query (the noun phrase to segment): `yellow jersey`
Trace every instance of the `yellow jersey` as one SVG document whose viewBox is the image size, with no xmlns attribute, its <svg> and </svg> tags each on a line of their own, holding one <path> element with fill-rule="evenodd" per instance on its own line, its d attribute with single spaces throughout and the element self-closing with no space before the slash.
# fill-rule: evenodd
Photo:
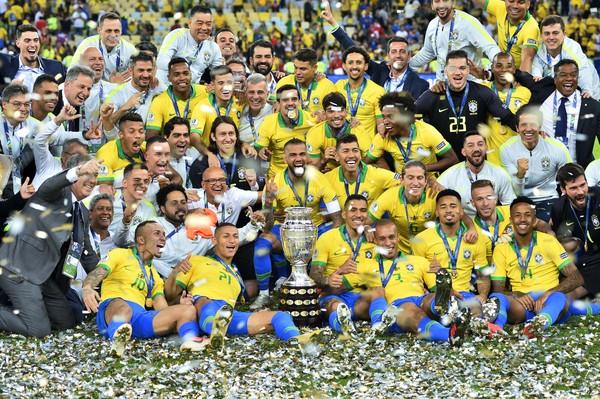
<svg viewBox="0 0 600 399">
<path fill-rule="evenodd" d="M 425 164 L 436 163 L 436 156 L 440 156 L 451 150 L 451 145 L 446 141 L 438 130 L 433 126 L 421 120 L 416 120 L 410 129 L 409 137 L 384 137 L 379 134 L 376 134 L 366 155 L 373 161 L 378 160 L 386 151 L 393 157 L 396 171 L 401 173 L 404 163 L 408 160 L 420 160 Z"/>
<path fill-rule="evenodd" d="M 273 207 L 282 210 L 289 207 L 305 206 L 311 208 L 311 217 L 315 226 L 319 226 L 325 221 L 321 213 L 320 207 L 321 203 L 327 204 L 333 202 L 337 202 L 336 196 L 334 191 L 329 185 L 327 180 L 324 175 L 315 169 L 311 169 L 306 172 L 310 177 L 294 184 L 289 175 L 287 167 L 275 176 L 274 181 L 277 187 L 277 191 Z"/>
<path fill-rule="evenodd" d="M 340 206 L 343 207 L 349 195 L 355 194 L 359 194 L 366 198 L 369 205 L 382 194 L 385 190 L 400 185 L 400 174 L 392 172 L 388 170 L 365 164 L 361 160 L 358 170 L 358 175 L 356 181 L 350 182 L 346 180 L 341 166 L 329 171 L 325 175 L 333 189 L 335 190 Z"/>
<path fill-rule="evenodd" d="M 115 174 L 122 171 L 126 166 L 132 163 L 137 164 L 142 164 L 145 162 L 142 152 L 136 154 L 132 157 L 126 154 L 123 150 L 121 139 L 117 138 L 117 139 L 109 141 L 100 148 L 96 154 L 96 159 L 103 161 L 97 180 L 98 183 L 113 183 L 115 180 Z M 145 143 L 143 143 L 141 152 L 145 149 Z"/>
<path fill-rule="evenodd" d="M 510 23 L 507 14 L 506 3 L 502 0 L 487 0 L 483 9 L 496 18 L 498 31 L 498 44 L 501 50 L 505 52 L 510 52 L 515 63 L 517 70 L 520 66 L 521 60 L 521 52 L 522 48 L 533 48 L 537 50 L 540 43 L 540 32 L 538 24 L 534 17 L 527 12 L 524 20 L 515 26 Z"/>
<path fill-rule="evenodd" d="M 492 281 L 504 281 L 508 278 L 513 292 L 521 292 L 525 293 L 536 292 L 543 292 L 555 288 L 559 283 L 560 270 L 571 263 L 572 259 L 555 237 L 541 232 L 533 231 L 531 257 L 527 263 L 527 256 L 530 247 L 519 248 L 522 259 L 528 264 L 526 270 L 521 270 L 515 249 L 516 241 L 509 243 L 500 243 L 494 248 L 493 259 L 495 269 L 491 276 Z"/>
<path fill-rule="evenodd" d="M 487 256 L 488 260 L 492 260 L 492 251 L 496 244 L 498 238 L 506 234 L 511 234 L 513 233 L 510 217 L 510 205 L 504 205 L 500 206 L 496 206 L 496 216 L 497 220 L 495 225 L 489 225 L 483 221 L 477 214 L 473 219 L 478 235 L 485 237 L 488 241 L 490 245 L 486 245 L 487 251 Z"/>
<path fill-rule="evenodd" d="M 354 129 L 350 128 L 350 123 L 346 122 L 339 133 L 334 133 L 330 125 L 325 121 L 317 124 L 309 129 L 306 135 L 306 142 L 308 154 L 310 158 L 324 158 L 325 149 L 329 147 L 336 147 L 338 137 L 342 137 L 349 134 L 354 134 Z M 329 160 L 327 166 L 332 169 L 340 165 L 334 160 Z"/>
<path fill-rule="evenodd" d="M 101 300 L 104 301 L 108 299 L 119 298 L 133 302 L 143 307 L 152 308 L 152 300 L 159 296 L 164 296 L 164 282 L 155 268 L 151 263 L 144 263 L 142 272 L 141 259 L 135 247 L 133 248 L 116 248 L 112 250 L 99 262 L 98 266 L 106 270 L 108 274 L 102 282 L 101 289 Z M 148 295 L 148 288 L 151 287 L 150 295 Z"/>
<path fill-rule="evenodd" d="M 487 160 L 499 166 L 503 166 L 500 155 L 500 148 L 509 138 L 518 134 L 509 127 L 501 124 L 496 118 L 489 116 L 487 122 L 490 129 L 490 134 L 486 139 L 488 149 L 487 156 Z M 523 86 L 517 85 L 509 90 L 498 91 L 493 82 L 485 82 L 484 84 L 489 87 L 497 94 L 506 108 L 508 102 L 508 107 L 514 115 L 523 105 L 529 103 L 531 96 L 530 90 Z"/>
<path fill-rule="evenodd" d="M 372 139 L 377 133 L 376 127 L 378 118 L 382 120 L 383 116 L 379 108 L 379 98 L 385 94 L 385 89 L 372 81 L 365 78 L 363 82 L 365 85 L 361 94 L 361 88 L 354 90 L 349 89 L 348 79 L 339 80 L 335 84 L 337 91 L 343 94 L 346 99 L 348 112 L 350 116 L 355 118 L 361 123 L 353 129 L 353 133 L 357 136 L 360 148 L 363 155 L 369 149 Z"/>
<path fill-rule="evenodd" d="M 399 240 L 398 245 L 401 252 L 406 253 L 412 253 L 411 246 L 412 239 L 419 233 L 426 229 L 425 224 L 435 219 L 436 200 L 428 191 L 424 191 L 419 202 L 415 204 L 409 203 L 406 197 L 404 186 L 400 186 L 389 189 L 371 203 L 369 210 L 369 215 L 372 220 L 380 220 L 385 214 L 396 223 L 399 235 Z"/>
<path fill-rule="evenodd" d="M 329 79 L 325 78 L 317 81 L 316 79 L 312 81 L 310 85 L 306 88 L 297 84 L 296 79 L 294 75 L 288 75 L 279 80 L 277 84 L 276 89 L 289 84 L 295 86 L 300 89 L 300 100 L 303 110 L 307 112 L 307 118 L 314 122 L 312 114 L 317 111 L 323 111 L 322 102 L 323 98 L 328 94 L 337 91 L 335 86 Z"/>
<path fill-rule="evenodd" d="M 429 272 L 429 262 L 423 257 L 400 253 L 396 259 L 387 259 L 377 255 L 374 262 L 369 263 L 376 268 L 363 276 L 366 280 L 370 278 L 367 285 L 369 288 L 380 286 L 384 287 L 386 301 L 390 304 L 397 300 L 415 296 L 419 297 L 428 293 L 427 289 L 433 289 L 435 286 L 435 274 Z"/>
<path fill-rule="evenodd" d="M 223 261 L 211 257 L 201 256 L 191 256 L 189 260 L 191 268 L 187 273 L 179 273 L 176 278 L 176 284 L 194 297 L 206 297 L 213 300 L 222 300 L 234 307 L 242 291 L 241 278 L 236 268 L 232 265 L 228 265 Z"/>
<path fill-rule="evenodd" d="M 418 234 L 412 244 L 414 254 L 425 258 L 430 262 L 436 257 L 442 268 L 448 269 L 452 277 L 452 287 L 458 291 L 470 291 L 470 286 L 471 276 L 473 269 L 480 270 L 488 266 L 486 255 L 486 239 L 482 237 L 478 237 L 477 241 L 473 244 L 467 243 L 464 239 L 464 234 L 467 230 L 466 226 L 462 222 L 458 232 L 463 234 L 460 244 L 458 241 L 458 236 L 452 237 L 447 237 L 448 245 L 449 249 L 446 249 L 442 236 L 441 226 L 438 224 Z M 454 273 L 449 252 L 450 252 L 457 254 L 456 269 Z"/>
<path fill-rule="evenodd" d="M 369 264 L 375 256 L 375 244 L 367 242 L 363 235 L 358 241 L 351 240 L 345 225 L 339 227 L 325 232 L 317 241 L 311 266 L 319 267 L 323 268 L 323 275 L 328 278 L 351 257 L 356 249 L 358 252 L 355 260 L 357 264 L 357 273 L 352 273 L 343 275 L 343 282 L 344 288 L 348 290 L 359 291 L 364 280 L 363 273 L 370 269 Z M 360 240 L 360 247 L 358 247 Z"/>
<path fill-rule="evenodd" d="M 241 116 L 242 106 L 238 105 L 234 97 L 231 98 L 226 106 L 217 106 L 217 102 L 214 94 L 210 93 L 205 99 L 200 100 L 192 110 L 190 123 L 191 133 L 195 133 L 200 135 L 204 144 L 208 146 L 210 139 L 210 133 L 214 120 L 219 116 L 228 116 L 232 118 L 237 127 L 239 124 L 239 120 Z"/>
<path fill-rule="evenodd" d="M 255 143 L 255 147 L 259 149 L 263 148 L 267 148 L 272 152 L 269 164 L 269 169 L 267 175 L 268 179 L 272 178 L 278 173 L 287 167 L 284 158 L 284 146 L 290 139 L 296 138 L 306 142 L 306 133 L 314 124 L 307 118 L 307 114 L 299 109 L 298 124 L 291 128 L 287 126 L 280 112 L 265 117 L 259 128 L 258 137 Z"/>
<path fill-rule="evenodd" d="M 153 98 L 151 103 L 149 112 L 145 126 L 147 130 L 161 131 L 164 126 L 172 117 L 179 116 L 189 120 L 191 117 L 191 112 L 201 100 L 206 99 L 208 95 L 204 86 L 192 83 L 191 88 L 192 92 L 190 98 L 186 100 L 177 98 L 174 93 L 171 86 L 164 92 Z M 175 103 L 177 108 L 175 110 Z"/>
</svg>

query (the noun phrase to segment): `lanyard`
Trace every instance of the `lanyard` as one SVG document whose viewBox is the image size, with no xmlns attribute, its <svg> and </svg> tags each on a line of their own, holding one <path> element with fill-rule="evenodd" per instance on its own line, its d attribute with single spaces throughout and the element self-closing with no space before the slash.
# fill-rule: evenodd
<svg viewBox="0 0 600 399">
<path fill-rule="evenodd" d="M 94 243 L 95 251 L 99 258 L 100 256 L 101 258 L 100 245 L 100 236 L 91 228 L 90 227 L 90 232 Z"/>
<path fill-rule="evenodd" d="M 504 103 L 502 108 L 509 109 L 510 103 L 514 88 L 512 86 L 510 87 Z M 492 86 L 492 88 L 495 94 L 499 96 L 498 90 L 495 83 L 493 83 Z"/>
<path fill-rule="evenodd" d="M 308 205 L 308 199 L 307 201 L 309 186 L 309 181 L 307 180 L 305 181 L 304 200 L 303 202 L 302 199 L 299 195 L 296 189 L 294 184 L 289 176 L 289 169 L 286 169 L 284 173 L 284 178 L 285 182 L 289 185 L 299 206 L 304 207 Z"/>
<path fill-rule="evenodd" d="M 327 132 L 337 140 L 350 134 L 351 134 L 350 129 L 351 131 L 350 123 L 346 120 L 341 128 L 336 132 L 333 129 L 329 124 L 330 123 L 326 123 L 324 129 L 325 127 L 326 133 Z"/>
<path fill-rule="evenodd" d="M 496 211 L 496 220 L 494 224 L 494 230 L 492 238 L 492 247 L 494 247 L 497 241 L 499 234 L 499 225 L 500 219 L 497 208 Z M 475 217 L 475 222 L 479 224 L 482 229 L 491 234 L 490 230 L 488 229 L 490 228 L 486 221 L 485 221 L 478 216 Z"/>
<path fill-rule="evenodd" d="M 257 134 L 254 122 L 254 118 L 251 113 L 251 111 L 248 107 L 248 119 L 252 134 L 254 140 L 255 142 L 257 138 Z"/>
<path fill-rule="evenodd" d="M 397 264 L 400 258 L 400 253 L 393 261 L 391 266 L 387 274 L 385 274 L 385 271 L 383 263 L 384 260 L 382 256 L 378 255 L 377 260 L 378 260 L 379 268 L 379 272 L 382 285 L 385 289 L 394 272 L 397 266 Z"/>
<path fill-rule="evenodd" d="M 181 226 L 177 227 L 166 235 L 166 240 L 168 240 L 172 237 L 179 231 L 182 229 L 180 228 L 184 225 L 179 225 Z"/>
<path fill-rule="evenodd" d="M 360 249 L 362 245 L 364 237 L 362 234 L 358 238 L 356 247 L 354 247 L 352 240 L 345 226 L 342 226 L 341 229 L 343 237 L 346 242 L 350 247 L 352 252 L 352 260 L 354 260 L 355 261 L 360 251 Z"/>
<path fill-rule="evenodd" d="M 121 47 L 119 43 L 118 48 L 116 63 L 116 71 L 119 71 L 121 62 Z M 104 55 L 104 51 L 102 47 L 102 45 L 100 37 L 99 38 L 99 49 L 101 53 L 102 57 L 106 59 L 106 58 Z M 107 56 L 109 55 L 107 50 Z"/>
<path fill-rule="evenodd" d="M 221 214 L 221 218 L 217 220 L 221 223 L 225 222 L 225 205 L 224 201 L 222 201 L 216 206 L 217 212 Z M 209 204 L 208 199 L 205 192 L 204 204 L 204 208 L 209 209 Z"/>
<path fill-rule="evenodd" d="M 6 151 L 7 151 L 6 155 L 13 156 L 13 152 L 11 136 L 9 133 L 9 127 L 7 122 L 6 119 L 3 119 L 4 131 L 6 142 Z M 14 133 L 14 128 L 13 131 Z"/>
<path fill-rule="evenodd" d="M 362 162 L 360 162 L 358 167 L 357 176 L 355 183 L 355 188 L 354 193 L 355 195 L 359 193 L 360 186 L 361 180 L 361 176 L 363 168 Z M 351 183 L 349 182 L 343 174 L 343 170 L 340 170 L 340 174 L 341 172 L 343 177 L 344 182 L 344 186 L 347 197 L 351 196 L 350 195 L 349 187 Z"/>
<path fill-rule="evenodd" d="M 473 175 L 469 168 L 465 162 L 465 167 L 466 173 L 469 179 L 470 183 L 472 183 L 478 180 L 478 174 L 474 175 L 476 176 L 474 178 Z"/>
<path fill-rule="evenodd" d="M 234 152 L 233 157 L 231 164 L 231 173 L 226 173 L 227 184 L 228 186 L 230 185 L 233 178 L 236 174 L 237 166 L 237 153 Z M 217 157 L 219 160 L 221 168 L 225 171 L 227 171 L 226 166 L 225 160 L 223 158 L 220 154 L 217 154 Z"/>
<path fill-rule="evenodd" d="M 513 245 L 512 246 L 517 256 L 517 260 L 521 271 L 521 279 L 525 279 L 527 269 L 533 252 L 534 242 L 534 236 L 531 237 L 525 261 L 524 259 L 523 259 L 515 237 L 514 238 L 514 234 L 512 240 Z"/>
<path fill-rule="evenodd" d="M 552 67 L 553 60 L 549 53 L 547 49 L 546 49 L 547 51 L 546 56 L 546 60 L 549 67 Z M 562 54 L 562 48 L 559 54 L 559 61 L 561 61 L 563 59 Z"/>
<path fill-rule="evenodd" d="M 150 266 L 150 272 L 148 276 L 148 274 L 143 260 L 140 254 L 138 253 L 137 248 L 134 248 L 133 251 L 138 261 L 139 265 L 144 277 L 147 287 L 147 299 L 151 298 L 154 284 L 154 277 L 152 272 L 151 265 Z"/>
<path fill-rule="evenodd" d="M 507 48 L 505 52 L 510 53 L 511 49 L 513 46 L 517 41 L 517 36 L 524 25 L 525 21 L 521 21 L 510 39 L 507 37 L 509 36 L 510 24 L 508 20 L 508 15 L 506 18 L 506 24 L 507 28 L 505 33 L 505 37 L 507 42 Z"/>
<path fill-rule="evenodd" d="M 448 38 L 448 42 L 447 53 L 449 53 L 452 47 L 452 41 L 453 41 L 452 37 L 454 29 L 455 18 L 453 17 L 450 24 L 450 29 Z M 434 43 L 433 48 L 436 58 L 438 57 L 437 40 L 438 36 L 438 32 L 440 25 L 439 17 L 434 38 Z"/>
<path fill-rule="evenodd" d="M 356 100 L 353 104 L 351 91 L 350 86 L 348 81 L 346 84 L 346 92 L 348 100 L 350 107 L 351 116 L 354 117 L 356 116 L 360 103 L 361 98 L 364 91 L 365 90 L 367 81 L 363 78 L 361 85 L 358 90 L 358 94 L 357 95 Z"/>
<path fill-rule="evenodd" d="M 217 103 L 216 96 L 213 95 L 211 98 L 211 103 L 216 112 L 219 117 L 222 116 L 220 110 L 220 108 Z M 233 103 L 233 99 L 230 99 L 226 107 L 225 114 L 225 116 L 229 116 L 231 108 Z"/>
<path fill-rule="evenodd" d="M 171 100 L 173 106 L 177 117 L 181 117 L 181 116 L 177 102 L 177 100 L 175 97 L 172 86 L 167 90 L 168 95 Z M 191 99 L 192 99 L 193 90 L 192 88 L 188 99 L 184 108 L 183 117 L 186 120 L 189 112 L 189 107 Z"/>
<path fill-rule="evenodd" d="M 449 105 L 453 112 L 455 116 L 456 117 L 460 117 L 465 107 L 468 98 L 469 90 L 469 82 L 467 82 L 462 98 L 460 106 L 461 107 L 457 110 L 454 103 L 449 87 L 449 85 L 446 85 L 446 95 Z"/>
<path fill-rule="evenodd" d="M 591 199 L 589 195 L 586 195 L 586 199 L 587 203 L 586 202 L 585 217 L 585 229 L 582 227 L 578 217 L 573 206 L 569 200 L 570 207 L 573 215 L 582 233 L 584 233 L 584 251 L 587 252 L 588 250 L 588 238 L 591 243 L 594 242 L 589 235 L 589 223 L 590 207 Z"/>
<path fill-rule="evenodd" d="M 395 86 L 394 90 L 391 90 L 391 88 L 392 78 L 388 78 L 384 84 L 384 88 L 386 92 L 395 92 L 399 90 L 399 89 L 403 89 L 406 80 L 408 75 L 408 70 L 409 69 L 405 70 L 404 74 L 400 80 L 400 82 Z"/>
<path fill-rule="evenodd" d="M 300 101 L 304 110 L 308 110 L 308 109 L 310 105 L 311 96 L 313 85 L 315 82 L 314 80 L 310 83 L 307 89 L 307 96 L 306 100 L 303 100 L 302 95 L 302 89 L 298 82 L 294 79 L 295 80 L 295 84 L 298 91 L 300 97 Z"/>
<path fill-rule="evenodd" d="M 239 273 L 236 266 L 232 264 L 231 266 L 225 262 L 222 258 L 221 259 L 217 254 L 213 255 L 213 259 L 214 259 L 220 263 L 227 271 L 230 274 L 236 279 L 240 286 L 242 294 L 245 292 L 245 285 L 242 278 Z"/>
<path fill-rule="evenodd" d="M 460 247 L 462 240 L 463 232 L 462 227 L 459 227 L 456 243 L 454 250 L 451 250 L 447 237 L 445 233 L 442 229 L 440 225 L 438 225 L 437 228 L 438 233 L 442 239 L 447 253 L 450 259 L 451 266 L 453 274 L 456 275 L 457 265 L 459 255 Z"/>
<path fill-rule="evenodd" d="M 405 191 L 401 190 L 401 201 L 399 202 L 403 203 L 407 224 L 407 237 L 411 238 L 410 237 L 414 234 L 411 234 L 411 226 L 408 208 L 409 204 L 408 200 L 406 196 Z M 420 205 L 417 207 L 417 211 L 414 214 L 414 215 L 419 213 Z M 415 215 L 414 217 L 415 221 L 417 218 Z M 422 194 L 425 195 L 425 193 Z"/>
<path fill-rule="evenodd" d="M 411 151 L 412 143 L 416 134 L 416 127 L 414 123 L 410 126 L 409 136 L 406 148 L 406 150 L 403 146 L 399 138 L 394 139 L 402 155 L 405 164 L 406 163 L 410 160 L 410 155 Z"/>
<path fill-rule="evenodd" d="M 197 47 L 195 52 L 194 53 L 191 60 L 193 62 L 195 61 L 203 46 L 204 42 L 203 40 Z"/>
<path fill-rule="evenodd" d="M 99 100 L 100 98 L 99 104 L 99 108 L 101 108 L 101 107 L 104 102 L 104 90 L 102 82 L 102 80 L 100 80 L 99 83 Z"/>
</svg>

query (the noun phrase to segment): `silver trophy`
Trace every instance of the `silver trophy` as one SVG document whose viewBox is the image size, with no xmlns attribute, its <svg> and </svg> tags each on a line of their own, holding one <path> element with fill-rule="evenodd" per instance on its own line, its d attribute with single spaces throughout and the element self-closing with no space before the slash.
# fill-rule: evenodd
<svg viewBox="0 0 600 399">
<path fill-rule="evenodd" d="M 281 228 L 281 235 L 284 254 L 291 265 L 291 275 L 282 285 L 280 301 L 280 309 L 291 313 L 295 323 L 299 326 L 313 326 L 320 323 L 320 308 L 318 301 L 317 284 L 307 275 L 307 266 L 312 258 L 317 237 L 317 229 L 311 218 L 311 209 L 304 207 L 291 207 L 285 209 L 286 218 Z"/>
</svg>

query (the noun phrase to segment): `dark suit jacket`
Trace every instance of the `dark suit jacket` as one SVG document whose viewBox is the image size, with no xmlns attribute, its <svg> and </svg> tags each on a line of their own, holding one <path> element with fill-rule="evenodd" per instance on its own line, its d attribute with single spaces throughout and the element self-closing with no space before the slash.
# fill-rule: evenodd
<svg viewBox="0 0 600 399">
<path fill-rule="evenodd" d="M 577 127 L 578 137 L 576 147 L 576 153 L 577 163 L 585 168 L 590 162 L 594 160 L 593 153 L 594 142 L 596 137 L 600 140 L 600 102 L 590 98 L 582 98 L 582 100 Z M 529 104 L 541 106 L 546 100 L 556 89 L 553 77 L 546 77 L 536 82 L 529 73 L 517 70 L 515 77 L 518 82 L 530 90 L 532 94 Z"/>
<path fill-rule="evenodd" d="M 419 77 L 419 75 L 409 68 L 407 68 L 407 76 L 402 90 L 410 93 L 415 100 L 424 92 L 429 89 L 429 85 L 427 81 Z M 388 65 L 384 63 L 380 63 L 370 60 L 367 72 L 371 78 L 372 81 L 384 87 L 386 81 L 389 79 L 390 69 Z M 333 32 L 333 35 L 342 46 L 345 49 L 356 45 L 354 42 L 343 29 L 340 27 Z"/>
<path fill-rule="evenodd" d="M 12 55 L 0 54 L 0 84 L 4 86 L 7 85 L 7 80 L 10 81 L 16 76 L 19 68 L 19 55 Z M 63 82 L 66 75 L 66 68 L 62 63 L 58 61 L 39 57 L 40 62 L 40 66 L 44 73 L 56 77 L 60 74 L 60 79 L 58 79 L 59 84 Z"/>
<path fill-rule="evenodd" d="M 41 284 L 50 278 L 56 269 L 59 276 L 62 269 L 62 265 L 71 236 L 72 228 L 60 228 L 73 222 L 71 184 L 66 177 L 67 170 L 52 177 L 43 183 L 35 194 L 27 203 L 22 212 L 25 222 L 23 229 L 13 241 L 0 246 L 0 259 L 4 259 L 8 262 L 4 268 L 34 284 Z M 86 208 L 82 206 L 83 225 L 80 227 L 84 233 L 84 250 L 80 261 L 85 270 L 89 272 L 95 268 L 98 262 L 98 258 L 89 240 L 89 214 Z M 65 290 L 68 286 L 63 280 L 61 285 Z"/>
</svg>

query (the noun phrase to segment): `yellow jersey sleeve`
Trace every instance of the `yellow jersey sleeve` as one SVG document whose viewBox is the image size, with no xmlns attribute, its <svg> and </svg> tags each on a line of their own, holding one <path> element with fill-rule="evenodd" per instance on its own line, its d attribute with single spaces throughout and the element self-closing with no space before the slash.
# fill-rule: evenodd
<svg viewBox="0 0 600 399">
<path fill-rule="evenodd" d="M 151 103 L 145 128 L 149 130 L 160 131 L 165 123 L 163 112 L 167 112 L 168 114 L 168 109 L 173 106 L 171 104 L 166 102 L 165 99 L 169 100 L 168 96 L 165 92 L 153 98 Z"/>
<path fill-rule="evenodd" d="M 528 22 L 534 17 L 530 17 L 530 19 L 524 25 L 521 31 L 518 35 L 521 43 L 522 47 L 527 48 L 532 48 L 537 49 L 540 44 L 540 32 L 538 24 Z"/>
<path fill-rule="evenodd" d="M 151 296 L 153 299 L 159 296 L 164 296 L 164 282 L 162 278 L 154 266 L 150 269 L 154 279 L 154 285 L 152 291 Z"/>
<path fill-rule="evenodd" d="M 212 105 L 207 101 L 202 100 L 193 109 L 191 113 L 190 125 L 191 133 L 195 133 L 203 136 L 207 117 L 207 113 L 210 113 L 212 109 Z"/>
<path fill-rule="evenodd" d="M 323 131 L 323 124 L 327 122 L 323 122 L 314 126 L 308 130 L 306 138 L 307 151 L 310 158 L 320 158 L 325 148 L 324 138 Z"/>
<path fill-rule="evenodd" d="M 511 249 L 507 244 L 503 243 L 496 246 L 493 252 L 493 264 L 495 267 L 490 277 L 492 281 L 502 281 L 506 280 L 507 276 L 507 259 L 506 252 Z"/>
<path fill-rule="evenodd" d="M 382 195 L 375 199 L 371 204 L 369 208 L 369 217 L 376 221 L 382 218 L 386 211 L 389 211 L 390 207 L 398 197 L 398 193 L 397 189 L 390 189 L 385 191 Z"/>
<path fill-rule="evenodd" d="M 548 235 L 544 235 L 542 242 L 543 247 L 546 251 L 546 252 L 551 254 L 551 259 L 560 271 L 561 270 L 572 262 L 572 258 L 570 257 L 568 253 L 555 237 Z M 538 231 L 538 237 L 542 236 Z"/>
<path fill-rule="evenodd" d="M 337 199 L 336 193 L 332 186 L 328 184 L 328 180 L 324 175 L 319 172 L 318 177 L 318 181 L 320 185 L 320 196 L 325 204 L 332 202 Z"/>
<path fill-rule="evenodd" d="M 504 1 L 500 0 L 487 0 L 484 6 L 484 11 L 488 12 L 490 14 L 498 18 L 501 16 L 506 14 L 506 6 Z"/>
<path fill-rule="evenodd" d="M 385 143 L 385 139 L 379 134 L 375 134 L 373 141 L 367 152 L 366 156 L 373 160 L 377 160 L 383 155 L 386 144 Z"/>
<path fill-rule="evenodd" d="M 98 267 L 100 267 L 107 271 L 108 274 L 112 273 L 114 270 L 120 266 L 124 257 L 124 253 L 128 252 L 130 251 L 122 248 L 116 248 L 108 252 L 105 258 L 101 259 L 99 263 L 98 262 Z"/>
<path fill-rule="evenodd" d="M 264 148 L 269 148 L 270 146 L 272 135 L 276 132 L 277 114 L 273 114 L 266 117 L 260 127 L 259 126 L 258 137 L 254 145 L 259 149 Z"/>
<path fill-rule="evenodd" d="M 489 240 L 485 238 L 480 236 L 474 246 L 474 252 L 473 256 L 474 268 L 479 271 L 485 268 L 489 265 L 488 260 L 488 256 L 487 243 Z M 491 242 L 490 244 L 490 252 L 491 250 Z"/>
<path fill-rule="evenodd" d="M 432 149 L 435 153 L 435 154 L 440 156 L 452 149 L 450 144 L 446 141 L 440 132 L 432 125 L 426 124 L 425 133 L 422 137 L 424 138 L 424 145 L 428 148 Z"/>
<path fill-rule="evenodd" d="M 327 266 L 328 260 L 329 249 L 331 245 L 331 234 L 328 234 L 332 231 L 337 231 L 337 229 L 334 229 L 327 232 L 317 239 L 315 247 L 315 251 L 312 259 L 311 266 L 315 266 L 324 268 Z"/>
</svg>

